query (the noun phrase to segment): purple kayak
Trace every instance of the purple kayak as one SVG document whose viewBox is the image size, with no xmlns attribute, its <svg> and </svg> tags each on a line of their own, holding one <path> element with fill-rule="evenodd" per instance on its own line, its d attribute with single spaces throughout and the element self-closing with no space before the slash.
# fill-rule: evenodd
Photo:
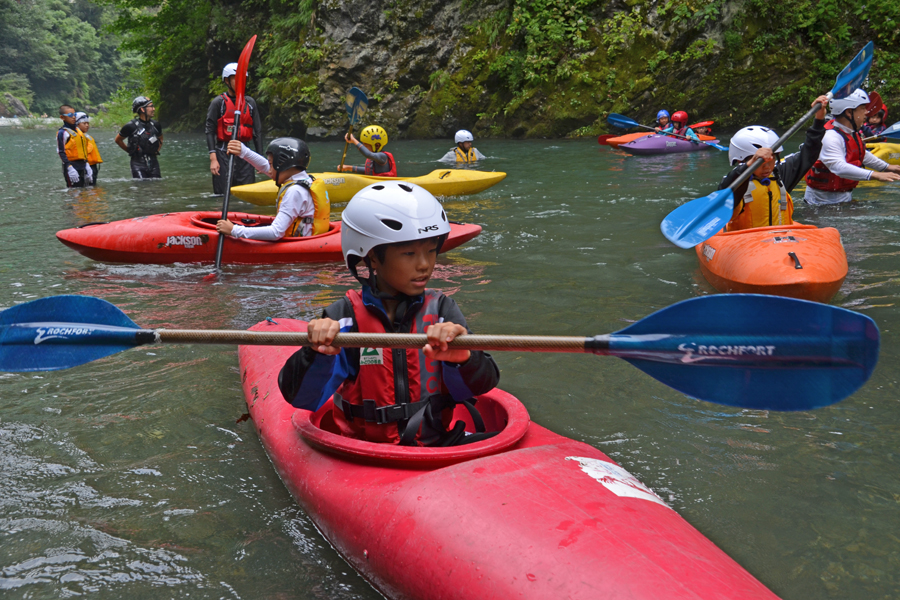
<svg viewBox="0 0 900 600">
<path fill-rule="evenodd" d="M 704 142 L 697 143 L 673 137 L 660 135 L 648 135 L 650 136 L 641 137 L 629 143 L 619 145 L 618 148 L 635 155 L 651 155 L 677 153 L 691 152 L 711 149 L 714 147 Z M 718 140 L 711 139 L 710 141 L 718 144 Z"/>
</svg>

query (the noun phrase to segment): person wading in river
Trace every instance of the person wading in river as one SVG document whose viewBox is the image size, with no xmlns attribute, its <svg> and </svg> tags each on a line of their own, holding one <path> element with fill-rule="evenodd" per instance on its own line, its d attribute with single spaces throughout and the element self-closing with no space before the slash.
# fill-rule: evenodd
<svg viewBox="0 0 900 600">
<path fill-rule="evenodd" d="M 85 187 L 85 172 L 87 168 L 87 146 L 86 139 L 76 125 L 76 111 L 70 105 L 62 105 L 59 109 L 59 114 L 64 123 L 57 133 L 57 150 L 62 162 L 62 168 L 67 187 Z"/>
<path fill-rule="evenodd" d="M 115 143 L 129 154 L 132 177 L 138 179 L 160 178 L 161 174 L 157 156 L 161 149 L 163 141 L 162 126 L 152 118 L 156 110 L 151 100 L 144 96 L 138 96 L 133 101 L 133 112 L 137 114 L 136 118 L 124 125 L 115 138 Z"/>
<path fill-rule="evenodd" d="M 227 182 L 227 144 L 232 138 L 236 97 L 234 85 L 238 63 L 230 63 L 222 70 L 222 79 L 228 91 L 219 95 L 210 102 L 205 125 L 206 138 L 209 154 L 213 185 L 213 194 L 224 195 Z M 245 106 L 241 113 L 237 140 L 247 145 L 252 140 L 257 154 L 262 154 L 262 135 L 261 120 L 256 102 L 252 97 L 244 96 Z M 250 163 L 236 156 L 234 162 L 232 180 L 232 185 L 241 185 L 255 183 L 255 169 Z"/>
</svg>

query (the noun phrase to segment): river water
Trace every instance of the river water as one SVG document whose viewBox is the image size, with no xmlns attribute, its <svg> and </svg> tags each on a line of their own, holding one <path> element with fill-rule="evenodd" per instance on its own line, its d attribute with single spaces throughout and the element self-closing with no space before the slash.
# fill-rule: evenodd
<svg viewBox="0 0 900 600">
<path fill-rule="evenodd" d="M 87 595 L 102 598 L 377 598 L 381 597 L 340 558 L 291 499 L 271 466 L 245 413 L 235 347 L 171 346 L 133 350 L 66 371 L 0 375 L 0 597 L 53 598 Z M 798 202 L 797 219 L 839 228 L 849 257 L 850 273 L 835 302 L 875 318 L 882 331 L 881 360 L 870 382 L 854 396 L 829 408 L 790 414 L 735 409 L 689 400 L 618 359 L 576 355 L 498 353 L 502 387 L 521 398 L 536 423 L 600 448 L 640 479 L 771 589 L 786 599 L 830 598 L 853 599 L 894 598 L 900 586 L 898 351 L 900 276 L 900 186 L 859 188 L 853 206 L 812 209 Z M 659 158 L 627 156 L 591 141 L 484 141 L 476 144 L 488 157 L 482 168 L 508 172 L 507 180 L 478 196 L 445 199 L 450 218 L 482 224 L 482 236 L 441 258 L 433 282 L 458 301 L 476 332 L 487 333 L 590 335 L 614 331 L 671 303 L 713 291 L 700 274 L 694 252 L 676 249 L 659 234 L 660 219 L 682 202 L 708 194 L 728 168 L 726 154 L 713 151 Z M 203 137 L 166 134 L 161 181 L 132 182 L 125 154 L 112 144 L 113 131 L 93 131 L 105 159 L 97 189 L 65 190 L 51 130 L 4 130 L 0 132 L 0 308 L 54 294 L 85 294 L 108 299 L 148 328 L 245 328 L 269 316 L 312 317 L 352 284 L 338 264 L 226 268 L 217 285 L 202 282 L 210 267 L 103 264 L 84 258 L 57 242 L 55 231 L 85 223 L 190 209 L 215 209 Z M 427 174 L 450 144 L 444 140 L 391 143 L 402 174 Z M 312 171 L 331 169 L 339 161 L 342 143 L 314 143 Z M 265 212 L 236 200 L 234 210 Z"/>
</svg>

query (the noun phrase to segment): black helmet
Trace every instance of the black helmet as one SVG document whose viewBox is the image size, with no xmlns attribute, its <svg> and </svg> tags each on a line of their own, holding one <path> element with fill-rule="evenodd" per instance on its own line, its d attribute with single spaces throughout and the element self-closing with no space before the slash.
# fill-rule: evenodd
<svg viewBox="0 0 900 600">
<path fill-rule="evenodd" d="M 138 113 L 140 109 L 141 109 L 152 103 L 150 99 L 144 96 L 139 96 L 134 99 L 132 105 L 132 109 L 134 113 Z"/>
<path fill-rule="evenodd" d="M 283 137 L 274 139 L 267 148 L 266 155 L 272 154 L 272 165 L 277 174 L 287 169 L 295 167 L 305 171 L 309 165 L 310 157 L 310 152 L 308 146 L 303 140 L 287 137 Z"/>
</svg>

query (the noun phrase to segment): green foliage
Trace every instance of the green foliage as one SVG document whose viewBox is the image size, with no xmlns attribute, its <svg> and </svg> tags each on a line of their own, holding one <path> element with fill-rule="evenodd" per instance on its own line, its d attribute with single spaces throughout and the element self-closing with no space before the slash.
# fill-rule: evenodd
<svg viewBox="0 0 900 600">
<path fill-rule="evenodd" d="M 29 108 L 33 100 L 33 93 L 27 76 L 19 73 L 8 73 L 0 75 L 0 94 L 9 93 L 23 102 Z"/>
<path fill-rule="evenodd" d="M 506 34 L 518 41 L 521 72 L 515 74 L 528 82 L 540 81 L 552 76 L 561 79 L 567 79 L 579 71 L 571 67 L 578 62 L 570 60 L 591 48 L 585 34 L 595 21 L 585 11 L 592 4 L 593 0 L 513 0 L 513 8 Z"/>
</svg>

